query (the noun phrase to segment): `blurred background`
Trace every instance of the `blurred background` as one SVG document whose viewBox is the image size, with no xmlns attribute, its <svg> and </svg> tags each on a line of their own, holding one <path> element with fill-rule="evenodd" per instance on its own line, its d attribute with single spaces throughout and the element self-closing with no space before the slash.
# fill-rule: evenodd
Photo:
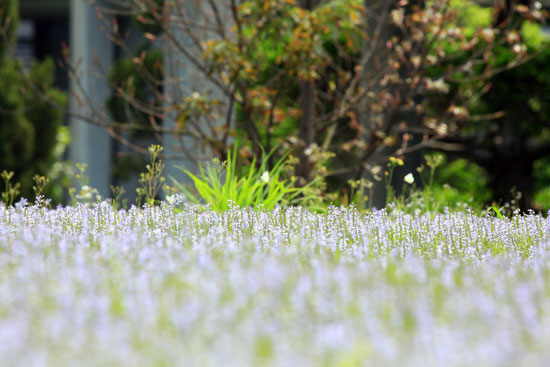
<svg viewBox="0 0 550 367">
<path fill-rule="evenodd" d="M 12 182 L 20 182 L 19 195 L 32 199 L 35 174 L 50 178 L 45 193 L 55 203 L 68 202 L 70 186 L 85 186 L 103 197 L 113 197 L 112 186 L 124 187 L 126 199 L 134 201 L 140 174 L 149 160 L 147 146 L 162 144 L 167 175 L 183 181 L 178 165 L 195 170 L 198 162 L 207 162 L 213 155 L 225 160 L 227 150 L 237 144 L 243 163 L 274 149 L 276 158 L 291 150 L 296 163 L 289 175 L 299 177 L 302 186 L 320 176 L 317 194 L 329 201 L 348 201 L 359 187 L 373 206 L 384 207 L 389 183 L 400 194 L 405 176 L 412 173 L 416 187 L 430 184 L 440 201 L 478 206 L 513 202 L 523 209 L 550 210 L 550 28 L 547 22 L 550 1 L 424 1 L 280 0 L 276 1 L 114 0 L 1 0 L 0 97 L 0 171 L 15 172 Z"/>
</svg>

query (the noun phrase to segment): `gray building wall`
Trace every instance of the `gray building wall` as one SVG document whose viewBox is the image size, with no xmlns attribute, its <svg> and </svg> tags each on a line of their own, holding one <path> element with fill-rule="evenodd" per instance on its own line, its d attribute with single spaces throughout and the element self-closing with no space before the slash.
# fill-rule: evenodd
<svg viewBox="0 0 550 367">
<path fill-rule="evenodd" d="M 70 82 L 70 88 L 73 93 L 81 94 L 85 103 L 81 104 L 72 94 L 69 106 L 70 111 L 94 119 L 102 120 L 101 116 L 107 113 L 103 106 L 110 93 L 110 88 L 103 74 L 101 75 L 100 69 L 108 70 L 113 61 L 114 51 L 114 46 L 108 37 L 108 31 L 93 8 L 87 0 L 70 0 L 70 37 L 71 59 L 72 64 L 80 66 L 77 72 L 78 79 L 73 78 Z M 69 117 L 72 139 L 70 149 L 70 159 L 74 162 L 84 163 L 88 165 L 87 174 L 90 179 L 90 186 L 96 188 L 103 197 L 110 196 L 112 153 L 112 141 L 106 130 L 75 117 Z M 83 90 L 87 94 L 87 98 L 83 96 Z"/>
</svg>

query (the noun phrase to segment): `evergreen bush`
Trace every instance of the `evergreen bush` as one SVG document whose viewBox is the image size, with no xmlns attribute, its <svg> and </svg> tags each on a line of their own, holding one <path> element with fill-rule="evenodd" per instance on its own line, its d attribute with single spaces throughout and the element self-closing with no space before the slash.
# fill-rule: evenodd
<svg viewBox="0 0 550 367">
<path fill-rule="evenodd" d="M 0 170 L 14 171 L 14 182 L 21 182 L 21 194 L 25 197 L 32 197 L 33 178 L 34 174 L 47 175 L 49 170 L 55 159 L 54 149 L 57 144 L 58 131 L 62 124 L 64 114 L 61 107 L 66 105 L 67 97 L 63 92 L 53 87 L 54 79 L 54 63 L 50 58 L 40 62 L 34 62 L 28 72 L 24 73 L 20 67 L 11 55 L 10 50 L 15 44 L 15 26 L 18 20 L 18 0 L 8 0 L 5 8 L 0 13 L 0 24 L 7 25 L 7 42 L 3 42 L 0 48 L 0 112 Z"/>
</svg>

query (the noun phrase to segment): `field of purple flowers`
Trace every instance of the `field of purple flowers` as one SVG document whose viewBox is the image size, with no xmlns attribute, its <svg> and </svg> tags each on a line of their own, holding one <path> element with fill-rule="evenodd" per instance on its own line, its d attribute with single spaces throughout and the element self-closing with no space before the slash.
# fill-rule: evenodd
<svg viewBox="0 0 550 367">
<path fill-rule="evenodd" d="M 519 215 L 502 219 L 465 212 L 417 215 L 380 211 L 362 213 L 352 208 L 332 208 L 325 214 L 318 214 L 296 207 L 266 212 L 236 208 L 220 213 L 178 203 L 116 211 L 106 201 L 98 204 L 51 209 L 38 205 L 0 206 L 0 364 L 8 366 L 379 366 L 546 366 L 550 360 L 550 219 L 535 214 Z"/>
</svg>

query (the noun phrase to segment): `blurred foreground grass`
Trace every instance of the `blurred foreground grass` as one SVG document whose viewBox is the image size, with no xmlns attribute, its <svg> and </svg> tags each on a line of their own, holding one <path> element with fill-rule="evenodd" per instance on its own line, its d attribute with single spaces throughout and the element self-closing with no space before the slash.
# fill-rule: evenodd
<svg viewBox="0 0 550 367">
<path fill-rule="evenodd" d="M 465 212 L 415 215 L 384 211 L 361 213 L 353 209 L 330 208 L 327 214 L 315 214 L 301 208 L 276 209 L 273 213 L 235 208 L 220 213 L 178 203 L 116 211 L 105 202 L 91 206 L 81 205 L 53 210 L 38 206 L 0 207 L 0 360 L 7 366 L 353 366 L 373 365 L 382 366 L 544 366 L 550 359 L 550 221 L 537 215 L 519 215 L 502 219 Z"/>
</svg>

